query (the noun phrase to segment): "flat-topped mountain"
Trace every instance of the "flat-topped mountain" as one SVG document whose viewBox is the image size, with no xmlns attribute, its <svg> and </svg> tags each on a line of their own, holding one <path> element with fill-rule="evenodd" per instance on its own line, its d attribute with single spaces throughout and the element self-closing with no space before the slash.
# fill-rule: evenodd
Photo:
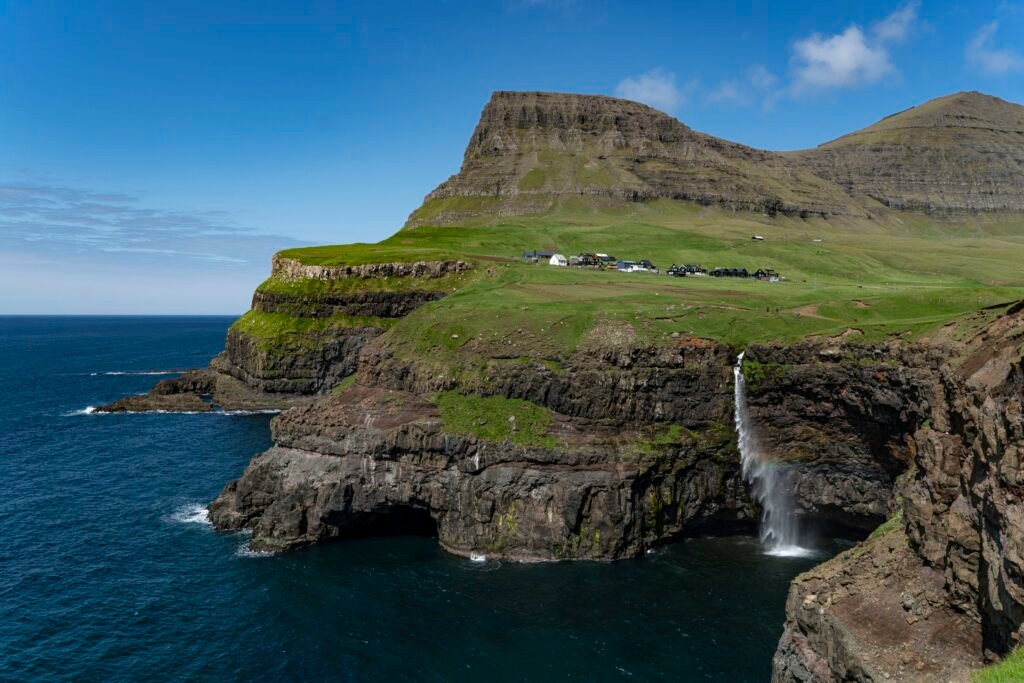
<svg viewBox="0 0 1024 683">
<path fill-rule="evenodd" d="M 813 174 L 785 156 L 716 138 L 693 130 L 668 115 L 640 103 L 603 96 L 532 92 L 500 92 L 495 92 L 484 109 L 466 151 L 461 170 L 427 196 L 427 201 L 455 196 L 501 197 L 512 200 L 511 213 L 533 213 L 526 197 L 560 195 L 604 195 L 630 200 L 669 198 L 766 212 L 864 213 L 840 187 Z"/>
<path fill-rule="evenodd" d="M 811 150 L 781 153 L 760 150 L 697 132 L 669 116 L 646 105 L 605 96 L 531 92 L 496 92 L 486 105 L 465 153 L 461 170 L 428 195 L 425 203 L 460 197 L 498 199 L 494 207 L 454 202 L 443 211 L 414 214 L 409 224 L 456 222 L 468 214 L 516 215 L 543 212 L 555 198 L 568 195 L 605 196 L 625 200 L 667 198 L 769 213 L 863 216 L 882 207 L 937 210 L 1024 210 L 1024 107 L 978 93 L 961 93 L 933 100 Z"/>
</svg>

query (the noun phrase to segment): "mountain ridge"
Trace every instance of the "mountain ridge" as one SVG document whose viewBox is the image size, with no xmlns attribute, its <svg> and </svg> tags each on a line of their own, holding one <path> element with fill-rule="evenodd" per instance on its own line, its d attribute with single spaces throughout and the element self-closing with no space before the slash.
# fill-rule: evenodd
<svg viewBox="0 0 1024 683">
<path fill-rule="evenodd" d="M 647 105 L 608 96 L 540 92 L 496 91 L 484 108 L 465 151 L 461 169 L 425 197 L 424 206 L 410 217 L 409 228 L 433 222 L 455 223 L 481 209 L 460 206 L 458 198 L 474 197 L 500 201 L 488 209 L 505 216 L 544 212 L 557 196 L 602 196 L 625 201 L 665 198 L 770 214 L 871 216 L 884 208 L 947 211 L 1024 210 L 1024 107 L 977 92 L 953 93 L 892 114 L 867 127 L 809 149 L 780 152 L 763 150 L 696 131 L 674 118 Z M 443 212 L 421 210 L 443 199 L 454 205 Z"/>
</svg>

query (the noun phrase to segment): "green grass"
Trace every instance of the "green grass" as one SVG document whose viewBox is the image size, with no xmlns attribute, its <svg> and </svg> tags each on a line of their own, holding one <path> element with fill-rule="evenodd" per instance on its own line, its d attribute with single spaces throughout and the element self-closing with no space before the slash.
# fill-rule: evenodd
<svg viewBox="0 0 1024 683">
<path fill-rule="evenodd" d="M 868 540 L 877 539 L 902 528 L 904 519 L 902 508 L 899 511 L 880 525 L 869 535 Z"/>
<path fill-rule="evenodd" d="M 232 329 L 245 335 L 255 342 L 259 347 L 276 349 L 297 344 L 316 345 L 323 335 L 335 330 L 368 327 L 386 329 L 395 323 L 395 319 L 379 318 L 364 316 L 346 316 L 342 315 L 320 318 L 303 317 L 280 313 L 268 313 L 251 310 L 232 324 Z"/>
<path fill-rule="evenodd" d="M 485 441 L 496 442 L 509 441 L 521 446 L 555 447 L 557 441 L 547 433 L 552 421 L 551 413 L 547 409 L 527 401 L 494 396 L 465 395 L 452 391 L 439 393 L 435 399 L 445 431 L 455 434 L 471 435 Z"/>
<path fill-rule="evenodd" d="M 1019 683 L 1024 680 L 1024 648 L 1018 647 L 999 662 L 983 668 L 973 673 L 971 679 L 973 683 Z"/>
<path fill-rule="evenodd" d="M 481 214 L 458 227 L 425 226 L 406 229 L 376 245 L 359 244 L 289 250 L 283 254 L 313 264 L 340 264 L 427 259 L 464 259 L 477 264 L 473 275 L 437 283 L 389 281 L 266 283 L 262 287 L 317 293 L 361 286 L 373 288 L 436 287 L 454 293 L 403 318 L 389 333 L 399 350 L 456 366 L 469 355 L 500 358 L 520 356 L 559 362 L 584 344 L 619 337 L 663 345 L 682 335 L 714 339 L 740 347 L 755 341 L 794 341 L 813 335 L 837 335 L 852 329 L 866 341 L 917 337 L 981 307 L 1024 299 L 1024 217 L 998 214 L 938 219 L 911 213 L 883 215 L 880 219 L 767 217 L 672 201 L 618 202 L 602 197 L 561 198 L 540 216 L 496 217 L 501 200 L 488 197 L 453 197 L 426 203 L 417 214 L 436 217 L 456 208 Z M 674 262 L 715 266 L 776 269 L 786 278 L 781 283 L 593 271 L 524 264 L 518 258 L 523 251 L 546 248 L 569 254 L 600 251 L 628 259 L 649 258 L 663 268 Z M 765 242 L 751 241 L 752 234 L 765 235 Z"/>
<path fill-rule="evenodd" d="M 332 394 L 336 394 L 341 393 L 355 384 L 357 378 L 355 372 L 343 378 L 331 391 Z"/>
</svg>

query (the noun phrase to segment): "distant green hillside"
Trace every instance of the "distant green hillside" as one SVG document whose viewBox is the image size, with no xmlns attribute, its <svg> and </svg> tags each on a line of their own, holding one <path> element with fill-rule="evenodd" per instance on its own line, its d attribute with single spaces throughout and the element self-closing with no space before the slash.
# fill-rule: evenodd
<svg viewBox="0 0 1024 683">
<path fill-rule="evenodd" d="M 854 328 L 870 339 L 924 332 L 971 311 L 1024 297 L 1024 217 L 1014 214 L 940 220 L 917 214 L 894 214 L 884 221 L 837 217 L 802 219 L 738 213 L 667 200 L 599 207 L 589 197 L 559 200 L 556 210 L 541 216 L 479 219 L 478 225 L 409 228 L 378 244 L 315 247 L 285 251 L 282 255 L 315 264 L 359 264 L 368 262 L 465 259 L 478 267 L 454 295 L 424 307 L 397 324 L 389 334 L 406 339 L 420 352 L 432 347 L 449 351 L 475 339 L 477 352 L 504 336 L 529 339 L 530 353 L 555 359 L 571 351 L 588 332 L 598 327 L 620 327 L 650 342 L 668 341 L 673 333 L 718 339 L 740 345 L 756 340 L 792 340 L 811 335 L 836 335 Z M 707 277 L 672 278 L 663 275 L 605 272 L 522 263 L 520 254 L 531 249 L 553 249 L 568 255 L 599 251 L 627 259 L 649 258 L 663 270 L 673 263 L 697 263 L 707 267 L 773 268 L 786 278 L 782 283 Z M 764 235 L 765 241 L 751 241 L 753 234 Z"/>
<path fill-rule="evenodd" d="M 848 335 L 871 340 L 918 337 L 968 313 L 1024 298 L 1024 213 L 1010 210 L 1024 194 L 1024 107 L 975 93 L 962 93 L 926 103 L 814 150 L 784 154 L 764 152 L 699 133 L 650 107 L 612 98 L 551 93 L 496 93 L 485 109 L 465 153 L 462 169 L 428 196 L 402 231 L 379 243 L 293 249 L 281 254 L 305 263 L 326 265 L 465 260 L 476 266 L 470 274 L 432 283 L 266 282 L 261 292 L 302 292 L 315 299 L 360 286 L 375 291 L 406 287 L 451 293 L 390 324 L 385 334 L 394 352 L 434 360 L 450 373 L 487 359 L 541 358 L 556 365 L 583 344 L 666 343 L 681 337 L 710 338 L 741 346 L 753 341 L 791 341 L 814 335 Z M 537 248 L 564 253 L 605 252 L 626 260 L 650 259 L 664 270 L 673 263 L 779 271 L 784 282 L 618 273 L 523 263 L 521 253 Z M 248 326 L 288 336 L 287 317 L 270 321 L 246 320 Z M 942 140 L 940 159 L 928 145 Z"/>
</svg>

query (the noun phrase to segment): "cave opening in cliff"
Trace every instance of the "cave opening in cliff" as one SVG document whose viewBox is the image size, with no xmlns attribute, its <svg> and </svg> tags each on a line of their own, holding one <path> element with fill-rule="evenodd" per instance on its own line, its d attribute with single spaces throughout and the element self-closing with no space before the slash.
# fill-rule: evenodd
<svg viewBox="0 0 1024 683">
<path fill-rule="evenodd" d="M 378 511 L 363 513 L 348 519 L 342 524 L 338 525 L 339 531 L 338 539 L 390 536 L 415 536 L 438 537 L 437 523 L 426 508 L 409 505 L 397 505 Z"/>
</svg>

